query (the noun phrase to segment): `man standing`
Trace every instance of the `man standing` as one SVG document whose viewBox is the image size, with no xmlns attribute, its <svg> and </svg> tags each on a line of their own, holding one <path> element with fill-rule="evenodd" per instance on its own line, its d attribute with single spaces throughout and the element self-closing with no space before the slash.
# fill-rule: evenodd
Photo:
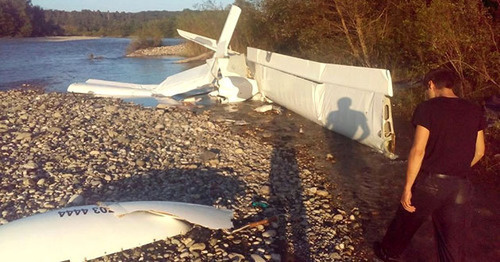
<svg viewBox="0 0 500 262">
<path fill-rule="evenodd" d="M 457 81 L 453 72 L 443 69 L 437 69 L 429 72 L 424 79 L 428 100 L 418 105 L 413 116 L 412 123 L 416 127 L 413 144 L 409 153 L 405 184 L 401 198 L 401 204 L 381 243 L 375 242 L 375 254 L 384 261 L 394 261 L 405 250 L 414 234 L 428 216 L 432 216 L 436 240 L 438 245 L 438 251 L 439 261 L 464 261 L 464 249 L 470 212 L 469 201 L 471 194 L 471 186 L 468 180 L 472 166 L 478 162 L 484 154 L 485 149 L 483 129 L 487 126 L 481 108 L 456 96 L 453 90 Z"/>
</svg>

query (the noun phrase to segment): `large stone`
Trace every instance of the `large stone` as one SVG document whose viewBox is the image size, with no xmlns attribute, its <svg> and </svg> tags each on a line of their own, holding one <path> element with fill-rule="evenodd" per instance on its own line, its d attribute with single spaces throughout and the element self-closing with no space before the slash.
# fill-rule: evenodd
<svg viewBox="0 0 500 262">
<path fill-rule="evenodd" d="M 28 170 L 32 170 L 38 168 L 38 165 L 36 163 L 32 162 L 27 162 L 29 163 L 24 164 L 22 167 Z"/>
<path fill-rule="evenodd" d="M 53 118 L 61 118 L 62 116 L 63 115 L 59 112 L 54 112 L 52 115 Z"/>
<path fill-rule="evenodd" d="M 110 106 L 105 106 L 104 109 L 106 111 L 109 113 L 114 113 L 118 111 L 118 107 L 113 105 L 108 105 Z"/>
<path fill-rule="evenodd" d="M 251 254 L 251 257 L 254 262 L 266 262 L 266 260 L 259 255 L 257 254 Z"/>
<path fill-rule="evenodd" d="M 317 189 L 316 194 L 323 197 L 327 197 L 329 194 L 329 192 L 325 190 L 318 190 Z"/>
<path fill-rule="evenodd" d="M 32 138 L 32 134 L 30 133 L 24 132 L 20 132 L 22 133 L 17 133 L 15 140 L 31 140 Z"/>
<path fill-rule="evenodd" d="M 200 251 L 205 250 L 206 246 L 204 243 L 197 243 L 193 244 L 193 245 L 189 247 L 190 252 L 196 251 Z"/>
<path fill-rule="evenodd" d="M 99 152 L 100 151 L 94 150 L 89 153 L 91 155 L 89 156 L 94 156 L 94 157 L 99 155 L 101 153 Z"/>
<path fill-rule="evenodd" d="M 269 231 L 265 231 L 262 235 L 263 237 L 268 238 L 275 237 L 277 234 L 278 233 L 274 230 L 267 230 Z"/>
<path fill-rule="evenodd" d="M 338 214 L 334 216 L 333 219 L 335 223 L 343 220 L 344 219 L 343 215 L 339 214 Z"/>
<path fill-rule="evenodd" d="M 271 191 L 271 187 L 266 185 L 262 186 L 259 190 L 259 194 L 264 195 L 270 195 Z"/>
</svg>

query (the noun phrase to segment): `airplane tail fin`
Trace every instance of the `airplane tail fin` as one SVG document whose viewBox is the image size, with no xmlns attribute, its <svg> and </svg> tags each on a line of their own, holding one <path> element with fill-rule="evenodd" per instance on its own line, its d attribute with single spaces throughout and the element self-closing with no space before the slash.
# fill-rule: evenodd
<svg viewBox="0 0 500 262">
<path fill-rule="evenodd" d="M 207 48 L 216 52 L 215 57 L 220 58 L 228 56 L 228 51 L 229 43 L 231 39 L 241 13 L 241 9 L 237 6 L 233 5 L 230 10 L 223 29 L 218 41 L 207 37 L 184 31 L 179 29 L 177 30 L 180 36 L 191 41 L 201 45 Z"/>
<path fill-rule="evenodd" d="M 238 7 L 234 5 L 232 5 L 221 34 L 219 39 L 217 43 L 216 57 L 223 57 L 228 56 L 228 50 L 229 44 L 241 13 L 241 9 Z"/>
</svg>

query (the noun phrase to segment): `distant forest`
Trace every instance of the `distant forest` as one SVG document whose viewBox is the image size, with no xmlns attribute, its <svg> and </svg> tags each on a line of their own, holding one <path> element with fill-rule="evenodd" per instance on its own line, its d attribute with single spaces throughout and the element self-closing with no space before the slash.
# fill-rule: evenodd
<svg viewBox="0 0 500 262">
<path fill-rule="evenodd" d="M 396 84 L 417 79 L 430 68 L 445 66 L 456 71 L 463 83 L 458 92 L 463 97 L 477 98 L 500 93 L 500 15 L 499 0 L 286 0 L 235 0 L 235 4 L 243 10 L 231 44 L 233 50 L 246 53 L 246 47 L 250 46 L 322 62 L 382 68 L 389 69 Z M 178 28 L 213 38 L 218 37 L 226 19 L 228 8 L 217 7 L 212 0 L 204 0 L 196 10 L 186 10 L 178 12 L 156 11 L 135 13 L 90 11 L 72 12 L 44 10 L 27 0 L 0 0 L 0 36 L 18 37 L 68 35 L 134 37 L 147 40 L 144 45 L 161 45 L 161 38 L 177 36 L 174 29 Z M 193 53 L 206 51 L 192 44 Z"/>
<path fill-rule="evenodd" d="M 44 10 L 38 6 L 33 6 L 30 0 L 0 0 L 0 37 L 26 37 L 49 36 L 70 36 L 74 35 L 83 36 L 110 36 L 125 37 L 133 35 L 139 32 L 144 27 L 151 26 L 150 22 L 166 37 L 172 37 L 175 33 L 175 25 L 176 17 L 182 12 L 158 11 L 152 11 L 135 13 L 115 12 L 107 12 L 84 10 L 80 12 L 72 11 L 72 12 L 53 10 Z"/>
</svg>

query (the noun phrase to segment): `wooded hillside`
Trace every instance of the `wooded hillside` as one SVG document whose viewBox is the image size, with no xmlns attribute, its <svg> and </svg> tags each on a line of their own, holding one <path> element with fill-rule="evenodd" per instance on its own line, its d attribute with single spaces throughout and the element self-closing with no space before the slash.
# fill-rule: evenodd
<svg viewBox="0 0 500 262">
<path fill-rule="evenodd" d="M 141 30 L 145 27 L 151 27 L 151 23 L 160 30 L 164 37 L 173 37 L 175 33 L 175 18 L 179 12 L 159 11 L 152 11 L 135 13 L 115 12 L 105 12 L 85 10 L 78 12 L 74 11 L 72 12 L 53 10 L 44 10 L 37 6 L 33 6 L 29 0 L 0 0 L 0 37 L 10 36 L 11 37 L 22 37 L 64 35 L 109 36 L 130 36 Z"/>
</svg>

